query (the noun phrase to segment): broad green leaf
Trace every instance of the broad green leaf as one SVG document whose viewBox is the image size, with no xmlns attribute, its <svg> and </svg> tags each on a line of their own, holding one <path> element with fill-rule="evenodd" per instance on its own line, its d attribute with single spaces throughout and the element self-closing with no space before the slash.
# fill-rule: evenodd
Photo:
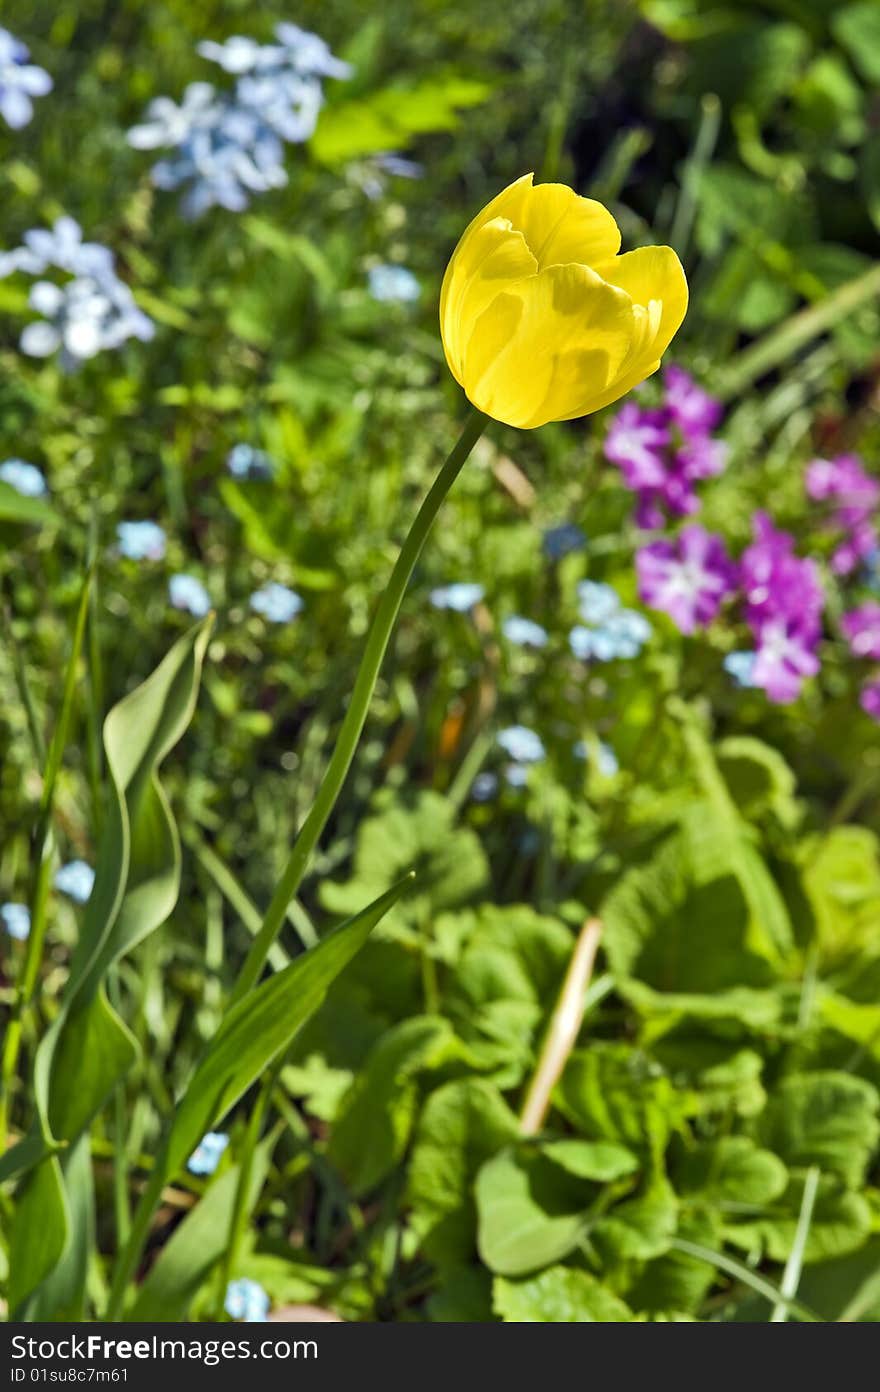
<svg viewBox="0 0 880 1392">
<path fill-rule="evenodd" d="M 337 102 L 324 109 L 310 144 L 313 155 L 323 163 L 335 166 L 363 156 L 393 149 L 402 149 L 418 134 L 433 131 L 453 130 L 459 123 L 458 110 L 484 102 L 492 89 L 485 82 L 450 75 L 446 77 L 429 78 L 412 87 L 398 85 L 384 89 L 366 98 Z"/>
<path fill-rule="evenodd" d="M 633 1313 L 622 1300 L 586 1271 L 557 1264 L 525 1280 L 511 1280 L 498 1276 L 493 1283 L 493 1307 L 505 1322 L 630 1322 Z"/>
<path fill-rule="evenodd" d="M 422 1070 L 436 1068 L 461 1055 L 461 1047 L 447 1021 L 441 1017 L 423 1016 L 404 1021 L 384 1035 L 370 1054 L 341 1105 L 327 1151 L 328 1159 L 340 1170 L 352 1192 L 359 1196 L 376 1186 L 400 1159 L 408 1141 L 417 1112 L 418 1100 L 416 1077 Z"/>
<path fill-rule="evenodd" d="M 846 51 L 857 70 L 868 83 L 875 86 L 880 83 L 880 10 L 874 0 L 859 0 L 856 4 L 846 5 L 836 9 L 831 20 L 832 31 L 836 39 Z"/>
<path fill-rule="evenodd" d="M 863 1194 L 844 1189 L 834 1177 L 822 1176 L 805 1248 L 805 1261 L 811 1263 L 847 1254 L 861 1247 L 871 1232 L 873 1224 L 871 1208 Z M 803 1193 L 804 1171 L 794 1173 L 785 1192 L 765 1215 L 725 1223 L 724 1232 L 728 1242 L 751 1254 L 763 1255 L 781 1263 L 788 1259 L 795 1236 Z"/>
<path fill-rule="evenodd" d="M 383 792 L 375 801 L 375 811 L 359 826 L 352 876 L 346 883 L 323 882 L 320 893 L 322 903 L 333 913 L 349 914 L 376 896 L 388 879 L 413 868 L 418 875 L 414 893 L 387 918 L 386 929 L 413 933 L 413 941 L 419 941 L 414 930 L 439 912 L 464 904 L 486 886 L 489 866 L 479 839 L 472 830 L 454 826 L 454 812 L 448 801 L 434 792 L 419 792 L 410 806 Z"/>
<path fill-rule="evenodd" d="M 877 1090 L 867 1082 L 842 1072 L 829 1071 L 790 1075 L 777 1083 L 758 1125 L 758 1139 L 791 1167 L 817 1165 L 825 1173 L 837 1174 L 849 1186 L 856 1187 L 863 1181 L 865 1170 L 880 1137 Z"/>
<path fill-rule="evenodd" d="M 614 1142 L 656 1158 L 662 1155 L 672 1131 L 678 1129 L 698 1104 L 692 1094 L 677 1091 L 672 1082 L 639 1052 L 624 1045 L 602 1043 L 572 1054 L 562 1078 L 559 1100 L 565 1112 L 585 1130 L 588 1136 Z"/>
<path fill-rule="evenodd" d="M 590 1239 L 606 1257 L 617 1261 L 646 1260 L 660 1256 L 666 1252 L 676 1231 L 678 1215 L 678 1206 L 675 1194 L 668 1182 L 659 1176 L 651 1180 L 645 1192 L 616 1205 L 594 1223 L 589 1230 Z"/>
<path fill-rule="evenodd" d="M 672 1174 L 681 1198 L 695 1198 L 701 1203 L 732 1207 L 761 1206 L 769 1203 L 783 1193 L 788 1182 L 788 1173 L 782 1161 L 770 1151 L 759 1148 L 748 1136 L 726 1136 L 714 1141 L 704 1142 L 682 1152 Z"/>
<path fill-rule="evenodd" d="M 10 1261 L 8 1302 L 12 1318 L 17 1318 L 19 1309 L 62 1258 L 70 1229 L 70 1213 L 59 1161 L 54 1155 L 44 1158 L 28 1178 L 21 1192 L 15 1198 L 10 1237 Z"/>
<path fill-rule="evenodd" d="M 814 1264 L 802 1273 L 799 1288 L 799 1296 L 826 1320 L 848 1322 L 863 1320 L 878 1321 L 880 1317 L 880 1234 L 869 1239 L 861 1249 L 849 1255 Z"/>
<path fill-rule="evenodd" d="M 448 1083 L 432 1092 L 423 1108 L 416 1132 L 408 1172 L 408 1201 L 412 1208 L 411 1224 L 420 1237 L 423 1250 L 434 1263 L 445 1268 L 468 1261 L 474 1254 L 476 1215 L 472 1194 L 474 1176 L 481 1165 L 516 1138 L 519 1123 L 495 1086 L 474 1077 Z"/>
<path fill-rule="evenodd" d="M 185 1321 L 188 1317 L 190 1304 L 197 1290 L 223 1255 L 226 1247 L 241 1169 L 235 1164 L 216 1179 L 163 1245 L 157 1258 L 139 1289 L 137 1300 L 127 1315 L 129 1320 L 162 1322 Z M 253 1158 L 245 1208 L 250 1211 L 258 1197 L 268 1171 L 272 1142 L 266 1142 L 256 1148 Z"/>
<path fill-rule="evenodd" d="M 829 993 L 822 996 L 819 1003 L 819 1012 L 823 1020 L 833 1029 L 861 1046 L 872 1058 L 880 1060 L 880 1004 L 871 1004 L 852 1001 L 845 996 Z"/>
<path fill-rule="evenodd" d="M 653 1315 L 679 1313 L 695 1315 L 716 1278 L 715 1268 L 710 1264 L 675 1250 L 670 1250 L 639 1268 L 635 1278 L 625 1291 L 626 1297 L 634 1310 Z M 720 1227 L 713 1215 L 702 1213 L 682 1217 L 678 1230 L 678 1236 L 705 1247 L 715 1247 L 719 1239 Z"/>
<path fill-rule="evenodd" d="M 796 800 L 796 782 L 794 773 L 777 749 L 751 736 L 738 735 L 725 738 L 717 746 L 718 767 L 732 799 L 740 814 L 746 821 L 755 822 L 769 813 L 782 828 L 791 829 L 797 824 L 800 813 Z"/>
<path fill-rule="evenodd" d="M 544 1142 L 540 1148 L 543 1155 L 571 1175 L 601 1183 L 607 1183 L 633 1173 L 640 1167 L 638 1158 L 632 1151 L 621 1145 L 606 1141 L 591 1142 L 573 1139 Z"/>
<path fill-rule="evenodd" d="M 816 933 L 824 958 L 835 961 L 876 945 L 877 922 L 880 917 L 880 843 L 875 833 L 865 826 L 843 825 L 805 839 L 800 848 L 800 858 L 804 866 L 803 885 L 813 913 Z"/>
<path fill-rule="evenodd" d="M 492 1271 L 501 1275 L 520 1276 L 561 1260 L 577 1247 L 586 1226 L 585 1206 L 588 1191 L 569 1176 L 536 1153 L 505 1151 L 484 1164 L 477 1175 L 475 1193 L 478 1215 L 478 1248 L 481 1258 Z"/>
<path fill-rule="evenodd" d="M 175 1112 L 162 1163 L 167 1176 L 176 1173 L 206 1132 L 215 1126 L 272 1061 L 287 1048 L 297 1031 L 321 1004 L 331 983 L 363 945 L 373 928 L 408 888 L 412 877 L 407 877 L 284 969 L 265 980 L 228 1013 L 207 1048 Z"/>
<path fill-rule="evenodd" d="M 492 1322 L 492 1277 L 484 1265 L 451 1268 L 445 1275 L 444 1284 L 429 1297 L 426 1306 L 426 1311 L 431 1322 L 473 1323 Z"/>
<path fill-rule="evenodd" d="M 59 518 L 49 502 L 42 498 L 25 496 L 4 480 L 0 480 L 0 522 L 16 522 L 41 524 L 51 522 L 58 522 Z"/>
</svg>

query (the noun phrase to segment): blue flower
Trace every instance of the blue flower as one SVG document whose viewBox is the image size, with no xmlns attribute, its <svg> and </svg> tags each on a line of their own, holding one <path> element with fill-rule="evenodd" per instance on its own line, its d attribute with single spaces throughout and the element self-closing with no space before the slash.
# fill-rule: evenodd
<svg viewBox="0 0 880 1392">
<path fill-rule="evenodd" d="M 595 761 L 598 772 L 606 777 L 612 777 L 619 772 L 619 762 L 613 749 L 607 743 L 599 742 L 595 749 Z M 594 746 L 588 746 L 584 741 L 578 741 L 574 747 L 576 757 L 587 760 L 593 758 Z"/>
<path fill-rule="evenodd" d="M 166 549 L 166 535 L 162 527 L 152 521 L 127 521 L 117 524 L 117 537 L 120 553 L 129 559 L 137 561 L 144 560 L 160 560 L 164 557 Z"/>
<path fill-rule="evenodd" d="M 24 904 L 8 902 L 0 905 L 0 920 L 9 936 L 18 941 L 26 941 L 30 931 L 30 911 Z"/>
<path fill-rule="evenodd" d="M 46 358 L 60 348 L 62 365 L 72 369 L 103 350 L 118 348 L 130 337 L 149 342 L 154 332 L 152 321 L 139 309 L 129 288 L 114 276 L 98 280 L 88 276 L 76 277 L 61 287 L 50 281 L 38 281 L 32 286 L 29 297 L 29 306 L 44 318 L 25 326 L 20 338 L 20 349 L 29 356 Z"/>
<path fill-rule="evenodd" d="M 418 281 L 411 271 L 402 266 L 382 264 L 371 268 L 368 272 L 369 292 L 376 301 L 385 302 L 410 303 L 419 299 L 420 289 Z"/>
<path fill-rule="evenodd" d="M 508 640 L 517 645 L 539 648 L 543 648 L 548 641 L 548 634 L 542 626 L 527 618 L 515 615 L 504 620 L 502 627 L 504 633 Z"/>
<path fill-rule="evenodd" d="M 52 79 L 43 69 L 28 62 L 29 48 L 4 28 L 0 28 L 0 114 L 11 129 L 21 129 L 29 123 L 34 112 L 31 98 L 46 95 L 52 88 Z"/>
<path fill-rule="evenodd" d="M 539 735 L 527 727 L 520 725 L 514 725 L 499 732 L 497 739 L 500 746 L 516 763 L 526 764 L 542 761 L 545 756 L 545 750 Z"/>
<path fill-rule="evenodd" d="M 723 658 L 723 667 L 740 687 L 755 687 L 754 672 L 757 656 L 756 651 L 734 651 Z"/>
<path fill-rule="evenodd" d="M 188 613 L 197 618 L 201 618 L 208 614 L 212 606 L 210 596 L 201 581 L 189 574 L 181 573 L 172 576 L 169 581 L 169 599 L 173 607 Z"/>
<path fill-rule="evenodd" d="M 82 230 L 78 222 L 70 216 L 61 215 L 50 228 L 33 228 L 24 234 L 22 245 L 11 252 L 0 254 L 0 277 L 4 277 L 14 271 L 22 271 L 30 275 L 41 275 L 50 267 L 63 271 L 73 276 L 84 276 L 99 280 L 114 275 L 112 251 L 100 244 L 83 241 Z"/>
<path fill-rule="evenodd" d="M 476 775 L 471 786 L 470 795 L 475 802 L 482 803 L 490 801 L 496 794 L 498 790 L 498 778 L 493 772 L 485 771 Z"/>
<path fill-rule="evenodd" d="M 289 622 L 300 613 L 304 606 L 303 600 L 296 592 L 277 582 L 267 582 L 251 596 L 250 605 L 253 610 L 264 617 L 267 621 L 280 624 Z"/>
<path fill-rule="evenodd" d="M 545 555 L 552 560 L 558 560 L 575 551 L 582 549 L 586 544 L 587 539 L 583 531 L 573 523 L 563 523 L 546 530 L 543 536 L 542 545 Z"/>
<path fill-rule="evenodd" d="M 651 624 L 639 612 L 621 608 L 620 598 L 610 585 L 583 580 L 577 587 L 579 610 L 584 623 L 573 628 L 569 635 L 569 643 L 574 656 L 583 661 L 593 660 L 605 662 L 620 658 L 634 658 L 652 633 Z"/>
<path fill-rule="evenodd" d="M 445 586 L 436 588 L 431 591 L 429 597 L 431 603 L 435 608 L 443 610 L 447 609 L 462 613 L 468 612 L 483 599 L 485 591 L 482 585 L 476 583 L 458 582 Z"/>
<path fill-rule="evenodd" d="M 528 778 L 528 766 L 524 764 L 511 763 L 504 769 L 506 782 L 512 787 L 518 789 L 523 787 L 527 784 Z"/>
<path fill-rule="evenodd" d="M 620 609 L 621 602 L 617 592 L 607 584 L 584 580 L 577 585 L 577 592 L 579 613 L 585 624 L 601 625 Z"/>
<path fill-rule="evenodd" d="M 270 1308 L 270 1299 L 264 1289 L 256 1282 L 247 1278 L 241 1278 L 228 1284 L 225 1297 L 224 1307 L 226 1312 L 232 1319 L 247 1322 L 265 1322 Z"/>
<path fill-rule="evenodd" d="M 209 1132 L 204 1136 L 187 1162 L 187 1168 L 194 1174 L 204 1176 L 213 1174 L 216 1170 L 220 1160 L 229 1143 L 229 1136 L 224 1133 Z"/>
<path fill-rule="evenodd" d="M 32 464 L 16 458 L 0 463 L 0 480 L 8 484 L 23 496 L 35 498 L 45 496 L 48 490 L 45 478 L 41 471 Z"/>
<path fill-rule="evenodd" d="M 63 866 L 57 871 L 54 880 L 55 888 L 80 904 L 85 904 L 91 896 L 95 878 L 95 870 L 83 860 L 74 860 Z"/>
<path fill-rule="evenodd" d="M 228 453 L 226 463 L 229 472 L 234 478 L 252 480 L 268 480 L 274 477 L 277 466 L 269 454 L 244 442 L 235 445 Z"/>
</svg>

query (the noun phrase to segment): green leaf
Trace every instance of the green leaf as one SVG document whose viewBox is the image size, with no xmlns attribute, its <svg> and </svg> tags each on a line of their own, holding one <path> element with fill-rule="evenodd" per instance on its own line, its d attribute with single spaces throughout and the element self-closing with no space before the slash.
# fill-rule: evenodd
<svg viewBox="0 0 880 1392">
<path fill-rule="evenodd" d="M 695 1110 L 696 1100 L 692 1094 L 678 1092 L 669 1079 L 641 1053 L 624 1045 L 600 1043 L 572 1055 L 563 1075 L 559 1101 L 565 1112 L 593 1137 L 618 1143 L 636 1151 L 658 1158 L 665 1149 L 670 1135 Z"/>
<path fill-rule="evenodd" d="M 15 1319 L 20 1308 L 44 1278 L 52 1272 L 62 1257 L 69 1234 L 70 1214 L 59 1162 L 53 1155 L 42 1160 L 29 1177 L 20 1194 L 16 1196 L 10 1235 L 10 1264 L 8 1298 L 11 1317 Z"/>
<path fill-rule="evenodd" d="M 515 1139 L 518 1128 L 517 1119 L 495 1087 L 481 1079 L 469 1078 L 445 1084 L 430 1095 L 419 1119 L 408 1172 L 408 1200 L 412 1208 L 411 1225 L 421 1238 L 422 1249 L 436 1265 L 447 1268 L 469 1261 L 475 1252 L 476 1212 L 472 1195 L 473 1179 L 482 1164 Z"/>
<path fill-rule="evenodd" d="M 841 1188 L 839 1181 L 830 1176 L 822 1176 L 805 1247 L 805 1262 L 815 1262 L 843 1255 L 860 1248 L 872 1231 L 872 1215 L 870 1205 L 862 1194 Z M 804 1171 L 793 1173 L 786 1191 L 766 1215 L 726 1224 L 723 1230 L 728 1242 L 752 1254 L 763 1255 L 774 1261 L 785 1262 L 790 1254 L 796 1233 L 804 1189 Z"/>
<path fill-rule="evenodd" d="M 732 799 L 743 819 L 754 823 L 769 813 L 781 827 L 789 829 L 796 825 L 800 815 L 796 797 L 796 781 L 794 773 L 781 753 L 768 744 L 751 736 L 740 735 L 724 738 L 716 747 L 718 767 Z"/>
<path fill-rule="evenodd" d="M 617 1261 L 647 1260 L 661 1256 L 668 1250 L 677 1228 L 678 1208 L 675 1194 L 667 1181 L 658 1176 L 653 1179 L 644 1193 L 618 1204 L 590 1227 L 589 1238 L 606 1257 Z"/>
<path fill-rule="evenodd" d="M 427 79 L 413 86 L 394 85 L 362 99 L 338 102 L 325 108 L 310 143 L 310 150 L 320 162 L 335 166 L 363 156 L 388 150 L 404 148 L 416 134 L 454 129 L 459 123 L 457 110 L 482 103 L 490 95 L 491 87 L 485 82 L 452 75 L 445 77 Z"/>
<path fill-rule="evenodd" d="M 408 1142 L 418 1107 L 416 1075 L 423 1070 L 436 1068 L 461 1054 L 461 1048 L 448 1022 L 441 1017 L 424 1016 L 404 1021 L 384 1035 L 371 1052 L 341 1106 L 327 1151 L 328 1159 L 339 1168 L 352 1192 L 359 1196 L 376 1186 L 400 1159 Z"/>
<path fill-rule="evenodd" d="M 280 1052 L 285 1050 L 299 1029 L 321 1004 L 331 983 L 360 949 L 375 926 L 412 883 L 410 875 L 285 968 L 266 979 L 226 1015 L 201 1059 L 174 1116 L 161 1168 L 167 1176 L 175 1174 L 207 1131 L 214 1127 Z"/>
<path fill-rule="evenodd" d="M 799 1294 L 804 1301 L 819 1312 L 825 1320 L 847 1322 L 863 1320 L 877 1321 L 880 1317 L 880 1234 L 870 1238 L 858 1252 L 815 1264 L 803 1272 L 799 1286 Z"/>
<path fill-rule="evenodd" d="M 557 1265 L 525 1280 L 512 1281 L 503 1277 L 496 1277 L 493 1286 L 493 1307 L 505 1322 L 630 1322 L 633 1313 L 620 1298 L 601 1284 L 596 1278 L 583 1270 Z"/>
<path fill-rule="evenodd" d="M 69 1229 L 68 1240 L 60 1259 L 39 1286 L 27 1306 L 24 1319 L 40 1322 L 77 1321 L 85 1318 L 86 1288 L 90 1262 L 95 1248 L 95 1200 L 89 1137 L 84 1135 L 65 1153 L 62 1162 L 62 1176 L 68 1204 Z"/>
<path fill-rule="evenodd" d="M 846 51 L 856 69 L 869 84 L 875 85 L 880 83 L 880 11 L 874 0 L 858 0 L 860 2 L 835 10 L 831 19 L 831 28 L 835 38 Z"/>
<path fill-rule="evenodd" d="M 37 497 L 28 497 L 21 494 L 6 481 L 0 480 L 0 522 L 17 522 L 41 524 L 60 521 L 57 515 L 47 500 Z"/>
<path fill-rule="evenodd" d="M 842 959 L 876 943 L 876 927 L 880 913 L 880 843 L 875 833 L 866 827 L 846 825 L 805 839 L 799 847 L 799 857 L 804 867 L 803 886 L 813 912 L 816 935 L 825 960 Z"/>
<path fill-rule="evenodd" d="M 867 1165 L 880 1137 L 877 1090 L 867 1082 L 842 1072 L 828 1071 L 788 1076 L 778 1083 L 759 1122 L 758 1135 L 763 1144 L 775 1152 L 791 1167 L 816 1165 L 826 1174 L 835 1173 L 851 1188 L 862 1183 Z"/>
<path fill-rule="evenodd" d="M 502 1275 L 519 1276 L 559 1261 L 576 1248 L 585 1229 L 584 1190 L 537 1153 L 506 1151 L 483 1164 L 477 1176 L 475 1193 L 478 1215 L 478 1248 L 481 1258 L 492 1271 Z"/>
<path fill-rule="evenodd" d="M 566 1139 L 546 1142 L 541 1147 L 541 1154 L 573 1176 L 605 1184 L 633 1173 L 640 1167 L 638 1157 L 626 1147 L 610 1142 L 593 1142 L 574 1139 Z"/>
<path fill-rule="evenodd" d="M 759 1148 L 748 1136 L 730 1136 L 702 1143 L 683 1153 L 674 1170 L 674 1177 L 679 1194 L 683 1197 L 694 1197 L 709 1205 L 760 1206 L 769 1203 L 783 1193 L 789 1180 L 785 1165 L 770 1151 Z"/>
<path fill-rule="evenodd" d="M 387 930 L 410 932 L 440 912 L 464 904 L 487 885 L 488 863 L 478 837 L 471 829 L 454 827 L 454 811 L 446 799 L 432 792 L 420 792 L 408 806 L 391 794 L 381 794 L 375 801 L 376 811 L 362 822 L 358 831 L 352 876 L 346 883 L 323 882 L 320 893 L 321 901 L 332 913 L 348 914 L 373 897 L 392 878 L 410 868 L 416 872 L 416 891 L 387 919 Z"/>
<path fill-rule="evenodd" d="M 654 1315 L 678 1313 L 695 1314 L 715 1280 L 715 1266 L 676 1250 L 671 1250 L 641 1266 L 633 1282 L 626 1290 L 627 1299 L 634 1310 Z M 702 1213 L 682 1217 L 678 1231 L 681 1238 L 709 1248 L 717 1244 L 720 1229 L 713 1215 Z"/>
<path fill-rule="evenodd" d="M 227 1244 L 240 1173 L 239 1165 L 226 1170 L 209 1188 L 161 1247 L 159 1254 L 139 1289 L 137 1300 L 127 1315 L 129 1320 L 163 1322 L 186 1321 L 194 1295 L 223 1255 Z M 249 1213 L 257 1199 L 268 1171 L 272 1141 L 259 1145 L 254 1152 L 245 1207 Z"/>
</svg>

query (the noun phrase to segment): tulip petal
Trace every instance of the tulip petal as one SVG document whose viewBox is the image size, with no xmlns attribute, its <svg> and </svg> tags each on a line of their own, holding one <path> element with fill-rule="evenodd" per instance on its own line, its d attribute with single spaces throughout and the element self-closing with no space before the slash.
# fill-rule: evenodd
<svg viewBox="0 0 880 1392">
<path fill-rule="evenodd" d="M 578 195 L 566 185 L 550 183 L 533 186 L 531 174 L 512 184 L 493 200 L 484 211 L 485 216 L 508 218 L 515 229 L 522 232 L 541 270 L 556 264 L 578 263 L 592 266 L 598 261 L 605 261 L 615 256 L 620 246 L 621 236 L 614 218 L 601 203 Z"/>
<path fill-rule="evenodd" d="M 493 299 L 476 322 L 464 351 L 462 367 L 471 400 L 490 416 L 528 429 L 551 420 L 566 419 L 592 411 L 592 399 L 609 387 L 628 359 L 634 331 L 634 309 L 628 295 L 608 284 L 584 265 L 554 266 L 514 284 Z"/>
<path fill-rule="evenodd" d="M 458 381 L 462 382 L 462 361 L 464 345 L 461 336 L 461 326 L 468 330 L 501 289 L 537 272 L 537 264 L 520 232 L 514 231 L 508 220 L 496 218 L 465 235 L 444 276 L 440 299 L 441 333 L 450 369 Z"/>
<path fill-rule="evenodd" d="M 688 306 L 688 289 L 685 274 L 678 257 L 671 247 L 663 246 L 649 246 L 626 253 L 596 267 L 599 274 L 610 283 L 626 291 L 636 305 L 645 306 L 651 312 L 652 302 L 659 302 L 661 307 L 656 326 L 645 345 L 652 359 L 660 358 L 683 321 Z"/>
</svg>

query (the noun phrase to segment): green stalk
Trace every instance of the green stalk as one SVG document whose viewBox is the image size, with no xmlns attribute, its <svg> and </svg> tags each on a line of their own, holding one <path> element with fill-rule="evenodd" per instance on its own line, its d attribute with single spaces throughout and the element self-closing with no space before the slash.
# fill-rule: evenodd
<svg viewBox="0 0 880 1392">
<path fill-rule="evenodd" d="M 771 1322 L 784 1322 L 788 1319 L 789 1305 L 796 1297 L 800 1279 L 808 1236 L 820 1178 L 820 1169 L 813 1165 L 807 1172 L 805 1180 L 801 1206 L 793 1244 L 784 1271 L 780 1287 L 781 1298 L 772 1311 Z"/>
<path fill-rule="evenodd" d="M 254 1155 L 257 1146 L 270 1099 L 284 1061 L 283 1056 L 271 1069 L 261 1086 L 246 1129 L 242 1151 L 239 1160 L 239 1173 L 225 1252 L 220 1267 L 214 1317 L 216 1323 L 224 1320 L 226 1291 L 232 1278 L 243 1238 L 247 1215 L 247 1203 L 250 1186 Z"/>
<path fill-rule="evenodd" d="M 724 401 L 739 395 L 757 379 L 789 359 L 806 344 L 837 324 L 864 304 L 880 295 L 880 265 L 875 265 L 860 275 L 848 281 L 818 303 L 798 311 L 735 358 L 729 369 L 721 375 L 716 390 Z"/>
<path fill-rule="evenodd" d="M 74 627 L 71 650 L 66 672 L 58 721 L 48 750 L 34 841 L 33 874 L 31 897 L 31 923 L 21 977 L 11 1018 L 6 1031 L 0 1074 L 0 1146 L 6 1143 L 9 1098 L 18 1063 L 25 1017 L 36 987 L 47 926 L 47 912 L 53 847 L 51 825 L 56 785 L 67 741 L 76 687 L 77 671 L 82 647 L 94 569 L 90 564 L 84 579 Z"/>
<path fill-rule="evenodd" d="M 707 93 L 702 97 L 700 121 L 693 149 L 686 163 L 681 182 L 681 187 L 670 236 L 670 243 L 683 261 L 686 257 L 697 207 L 702 176 L 712 157 L 717 141 L 721 119 L 721 102 L 715 93 Z"/>
<path fill-rule="evenodd" d="M 258 981 L 269 951 L 283 925 L 288 905 L 298 890 L 315 847 L 334 808 L 359 742 L 379 673 L 410 578 L 441 505 L 487 423 L 485 415 L 472 409 L 464 424 L 460 438 L 449 455 L 422 504 L 403 545 L 372 622 L 358 674 L 336 744 L 314 802 L 292 848 L 285 870 L 230 996 L 229 1008 L 247 994 Z"/>
</svg>

